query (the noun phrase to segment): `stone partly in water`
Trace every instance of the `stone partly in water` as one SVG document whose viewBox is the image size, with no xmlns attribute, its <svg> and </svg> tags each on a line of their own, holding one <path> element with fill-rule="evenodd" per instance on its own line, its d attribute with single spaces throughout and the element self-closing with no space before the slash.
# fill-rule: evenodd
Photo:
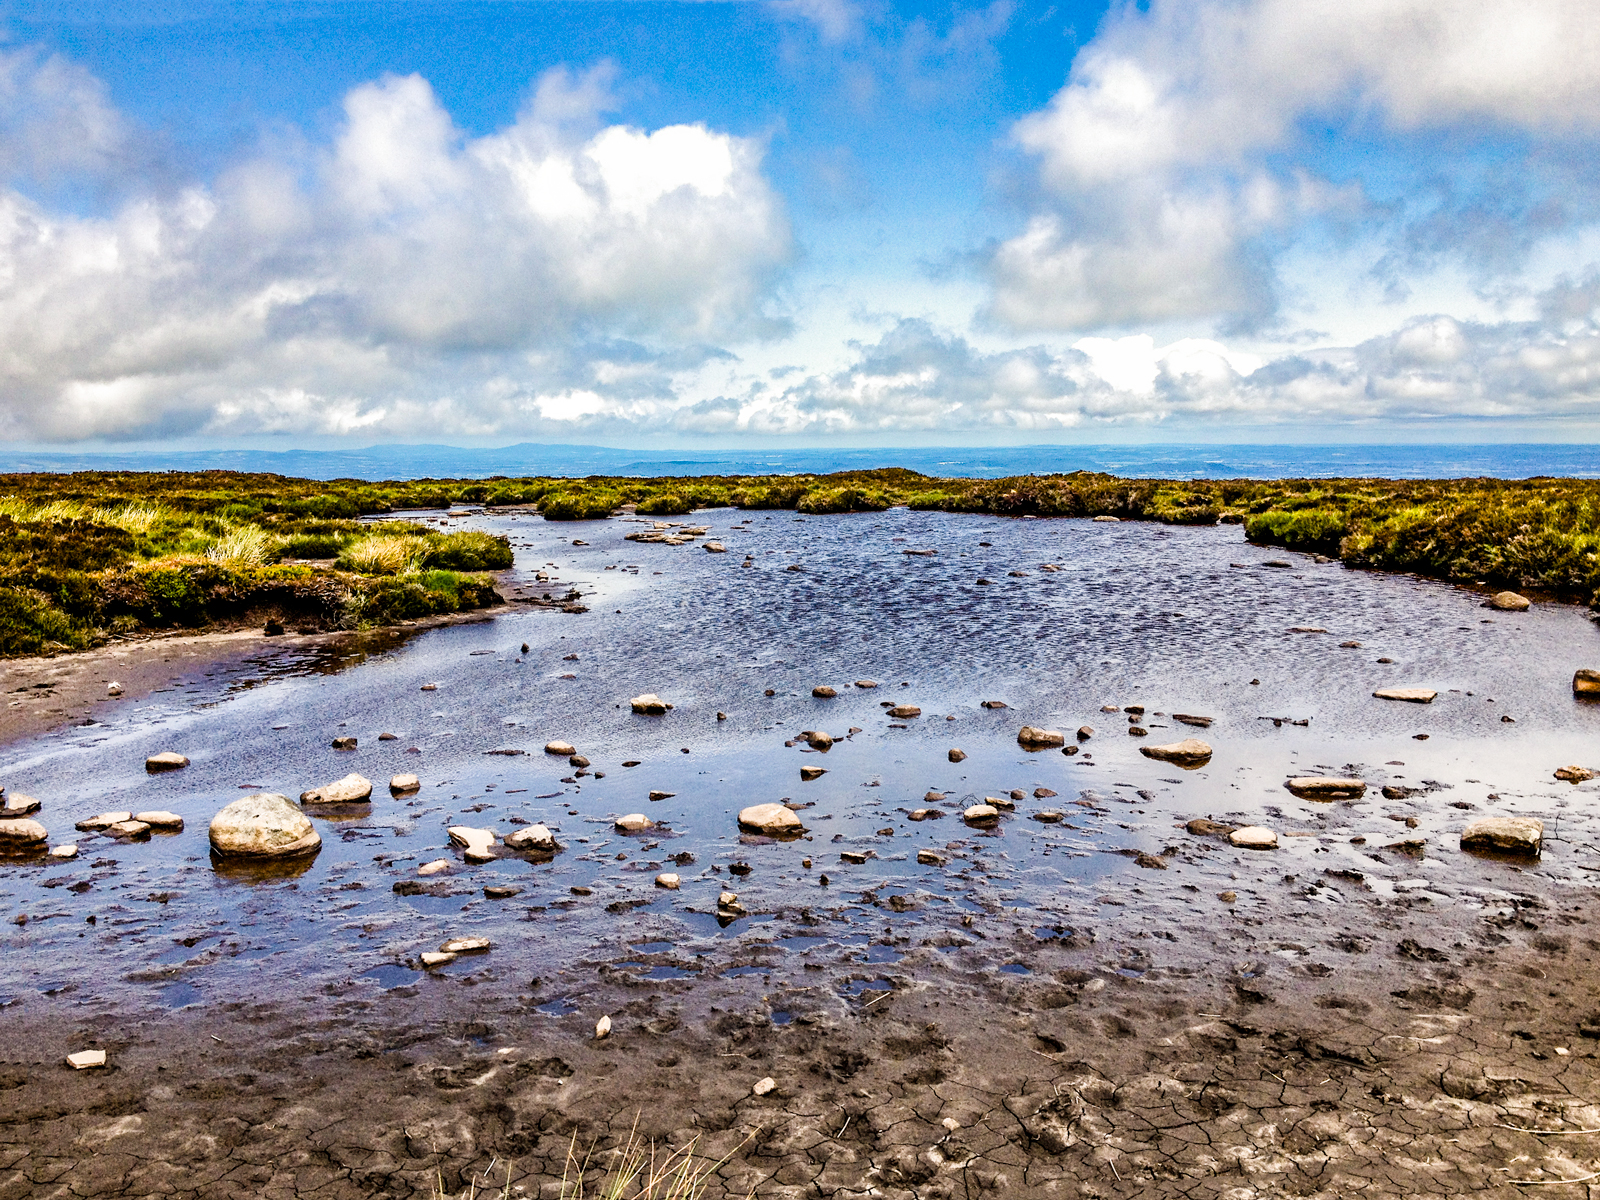
<svg viewBox="0 0 1600 1200">
<path fill-rule="evenodd" d="M 0 819 L 0 853 L 26 853 L 44 849 L 48 839 L 47 829 L 40 822 L 27 818 Z"/>
<path fill-rule="evenodd" d="M 1228 836 L 1231 843 L 1237 847 L 1264 850 L 1276 848 L 1278 844 L 1278 836 L 1276 832 L 1261 826 L 1249 826 L 1233 830 Z"/>
<path fill-rule="evenodd" d="M 630 702 L 632 711 L 637 714 L 650 715 L 664 715 L 674 707 L 651 692 L 634 697 Z"/>
<path fill-rule="evenodd" d="M 147 772 L 151 774 L 183 769 L 190 765 L 190 760 L 183 755 L 171 752 L 163 752 L 148 757 L 145 764 Z"/>
<path fill-rule="evenodd" d="M 180 815 L 164 810 L 153 810 L 136 813 L 132 819 L 160 832 L 171 833 L 181 832 L 184 828 L 184 820 Z"/>
<path fill-rule="evenodd" d="M 424 968 L 433 968 L 445 965 L 455 961 L 457 955 L 453 953 L 434 951 L 421 953 L 420 958 L 421 963 Z"/>
<path fill-rule="evenodd" d="M 1532 818 L 1510 817 L 1489 817 L 1472 822 L 1462 831 L 1460 844 L 1463 850 L 1484 851 L 1504 854 L 1534 857 L 1542 852 L 1543 822 Z"/>
<path fill-rule="evenodd" d="M 18 793 L 11 793 L 0 799 L 0 819 L 12 819 L 31 815 L 39 812 L 42 806 L 41 802 L 34 797 Z"/>
<path fill-rule="evenodd" d="M 397 795 L 409 794 L 420 790 L 421 782 L 418 776 L 411 774 L 399 774 L 392 777 L 389 783 L 389 788 L 392 794 Z"/>
<path fill-rule="evenodd" d="M 1065 736 L 1062 732 L 1025 725 L 1018 731 L 1017 740 L 1024 748 L 1045 748 L 1060 747 L 1065 744 Z"/>
<path fill-rule="evenodd" d="M 814 766 L 802 766 L 800 769 L 800 774 L 802 781 L 813 781 L 819 778 L 826 773 L 826 769 Z"/>
<path fill-rule="evenodd" d="M 545 745 L 544 749 L 545 753 L 556 756 L 569 758 L 577 752 L 574 746 L 567 742 L 559 740 L 552 740 Z"/>
<path fill-rule="evenodd" d="M 1208 728 L 1213 722 L 1215 718 L 1191 714 L 1174 713 L 1172 719 L 1180 723 L 1201 728 Z"/>
<path fill-rule="evenodd" d="M 998 822 L 999 816 L 999 810 L 990 804 L 978 804 L 968 807 L 963 813 L 963 818 L 967 823 L 980 826 L 987 825 L 992 825 Z"/>
<path fill-rule="evenodd" d="M 903 719 L 920 717 L 921 713 L 920 707 L 913 705 L 898 705 L 887 709 L 889 716 Z"/>
<path fill-rule="evenodd" d="M 75 822 L 75 828 L 80 831 L 87 832 L 98 832 L 109 828 L 113 825 L 133 818 L 131 811 L 120 811 L 103 813 Z"/>
<path fill-rule="evenodd" d="M 1286 781 L 1285 786 L 1292 794 L 1315 800 L 1353 799 L 1364 795 L 1367 785 L 1360 779 L 1332 777 L 1293 777 Z"/>
<path fill-rule="evenodd" d="M 721 543 L 717 541 L 708 541 L 704 546 L 705 551 L 709 553 L 726 553 L 726 547 Z"/>
<path fill-rule="evenodd" d="M 764 835 L 782 837 L 798 836 L 805 831 L 800 819 L 792 810 L 779 803 L 766 803 L 745 808 L 738 813 L 738 823 L 741 828 Z"/>
<path fill-rule="evenodd" d="M 418 867 L 417 873 L 422 876 L 430 876 L 447 871 L 451 865 L 450 859 L 436 859 Z"/>
<path fill-rule="evenodd" d="M 1573 676 L 1572 688 L 1574 695 L 1600 696 L 1600 670 L 1588 669 L 1578 669 Z"/>
<path fill-rule="evenodd" d="M 309 818 L 287 797 L 272 793 L 256 793 L 233 802 L 217 813 L 209 826 L 209 839 L 213 851 L 222 857 L 255 859 L 291 858 L 312 854 L 320 849 L 321 839 Z"/>
<path fill-rule="evenodd" d="M 1080 742 L 1089 740 L 1093 736 L 1095 731 L 1092 727 L 1086 725 L 1081 727 L 1077 730 L 1076 737 Z"/>
<path fill-rule="evenodd" d="M 1191 737 L 1175 743 L 1151 746 L 1141 746 L 1140 751 L 1144 756 L 1161 761 L 1169 762 L 1183 768 L 1192 769 L 1208 763 L 1213 753 L 1212 747 L 1206 742 Z"/>
<path fill-rule="evenodd" d="M 827 685 L 818 685 L 812 689 L 812 693 L 813 697 L 830 699 L 837 697 L 837 692 L 835 688 Z"/>
<path fill-rule="evenodd" d="M 455 938 L 448 940 L 441 945 L 439 949 L 441 953 L 457 954 L 485 953 L 492 949 L 492 943 L 489 938 L 476 936 Z"/>
<path fill-rule="evenodd" d="M 1570 782 L 1575 784 L 1589 781 L 1596 777 L 1596 771 L 1577 765 L 1571 765 L 1554 770 L 1554 777 L 1559 780 Z"/>
<path fill-rule="evenodd" d="M 360 774 L 352 773 L 339 780 L 301 794 L 300 800 L 303 805 L 333 805 L 366 803 L 370 801 L 372 790 L 372 783 Z"/>
<path fill-rule="evenodd" d="M 947 758 L 952 763 L 958 763 L 966 759 L 966 753 L 959 749 L 953 748 L 948 751 Z"/>
<path fill-rule="evenodd" d="M 78 846 L 69 843 L 50 847 L 49 856 L 59 860 L 69 860 L 78 856 Z"/>
<path fill-rule="evenodd" d="M 1438 694 L 1434 690 L 1419 688 L 1386 688 L 1377 690 L 1372 693 L 1374 697 L 1387 700 L 1427 704 L 1432 702 Z"/>
<path fill-rule="evenodd" d="M 919 849 L 916 858 L 917 862 L 923 865 L 942 866 L 946 864 L 947 859 L 931 849 Z"/>
<path fill-rule="evenodd" d="M 1509 590 L 1497 593 L 1486 601 L 1485 606 L 1502 611 L 1527 611 L 1531 606 L 1531 601 L 1519 594 Z"/>
<path fill-rule="evenodd" d="M 806 731 L 801 737 L 814 749 L 825 752 L 833 747 L 835 739 L 828 733 L 821 731 Z"/>
<path fill-rule="evenodd" d="M 642 814 L 636 813 L 622 816 L 617 819 L 614 824 L 616 831 L 623 833 L 638 833 L 654 828 L 654 823 Z"/>
<path fill-rule="evenodd" d="M 332 749 L 340 751 L 354 751 L 358 745 L 358 739 L 353 736 L 342 736 L 333 738 L 330 744 Z"/>
<path fill-rule="evenodd" d="M 490 861 L 495 857 L 493 851 L 496 841 L 493 831 L 489 830 L 463 826 L 450 826 L 447 831 L 452 843 L 464 848 L 465 861 L 478 863 Z"/>
<path fill-rule="evenodd" d="M 131 818 L 130 820 L 110 825 L 104 832 L 110 836 L 122 839 L 144 838 L 151 832 L 151 825 Z"/>
<path fill-rule="evenodd" d="M 558 846 L 551 830 L 541 822 L 520 828 L 505 837 L 504 844 L 507 848 L 520 853 L 533 852 L 556 852 Z"/>
<path fill-rule="evenodd" d="M 655 886 L 667 890 L 679 890 L 681 885 L 680 877 L 677 873 L 665 872 L 655 876 Z"/>
</svg>

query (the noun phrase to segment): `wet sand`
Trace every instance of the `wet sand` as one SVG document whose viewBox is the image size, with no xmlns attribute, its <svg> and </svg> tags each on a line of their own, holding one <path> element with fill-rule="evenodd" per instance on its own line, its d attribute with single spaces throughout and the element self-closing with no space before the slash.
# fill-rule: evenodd
<svg viewBox="0 0 1600 1200">
<path fill-rule="evenodd" d="M 545 568 L 597 595 L 590 615 L 519 614 L 374 649 L 355 669 L 274 675 L 255 660 L 74 735 L 16 743 L 5 766 L 14 789 L 42 795 L 53 828 L 107 807 L 173 807 L 192 822 L 184 835 L 134 844 L 87 838 L 77 865 L 4 867 L 0 1019 L 25 1034 L 0 1051 L 0 1195 L 407 1196 L 470 1188 L 555 1197 L 568 1145 L 607 1147 L 630 1130 L 723 1159 L 708 1196 L 1457 1196 L 1578 1178 L 1597 1168 L 1594 1056 L 1600 1037 L 1594 894 L 1596 786 L 1556 783 L 1549 773 L 1593 746 L 1597 715 L 1566 688 L 1593 643 L 1581 614 L 1549 608 L 1502 618 L 1455 588 L 1360 575 L 1223 541 L 1225 533 L 889 514 L 752 528 L 714 521 L 729 554 L 619 543 L 631 526 L 585 528 L 581 554 L 546 527 L 519 528 L 525 583 Z M 298 872 L 252 882 L 214 873 L 204 854 L 204 818 L 248 780 L 292 793 L 355 769 L 376 780 L 414 763 L 425 792 L 319 825 L 325 848 Z M 442 829 L 461 821 L 498 828 L 546 819 L 565 847 L 553 862 L 460 863 Z M 1539 816 L 1548 830 L 1541 860 L 1482 859 L 1457 849 L 1463 823 L 1491 812 Z M 1193 773 L 1142 758 L 1121 707 L 1137 702 L 1154 741 L 1200 732 L 1217 757 Z M 799 803 L 811 840 L 786 844 L 737 835 L 731 812 L 785 795 Z M 1366 797 L 1320 805 L 1287 794 L 1283 779 L 1312 770 L 1361 774 Z M 1185 828 L 1193 817 L 1269 823 L 1283 836 L 1274 852 L 1244 851 Z M 1018 748 L 1022 723 L 1098 730 L 1076 756 Z M 417 954 L 458 933 L 490 937 L 493 949 L 425 972 Z M 1015 790 L 1017 811 L 986 832 L 962 825 L 963 804 Z M 1415 682 L 1442 689 L 1435 705 L 1384 705 L 1372 687 Z M 192 754 L 190 771 L 144 779 L 142 755 L 159 747 Z M 594 759 L 590 777 L 536 750 L 561 733 Z M 452 861 L 431 895 L 395 891 L 437 855 Z M 633 717 L 625 699 L 650 689 L 676 702 L 668 718 Z M 109 1070 L 71 1072 L 64 1055 L 94 1045 L 110 1052 Z M 645 810 L 658 830 L 628 839 L 610 831 L 616 814 Z M 718 920 L 716 893 L 732 886 L 750 915 Z M 921 718 L 888 719 L 878 697 L 920 701 Z M 808 727 L 839 735 L 826 755 L 796 739 Z M 654 890 L 652 874 L 675 865 L 683 891 Z M 1174 710 L 1214 716 L 1205 732 L 1175 724 Z M 331 751 L 333 733 L 359 733 L 358 752 Z"/>
</svg>

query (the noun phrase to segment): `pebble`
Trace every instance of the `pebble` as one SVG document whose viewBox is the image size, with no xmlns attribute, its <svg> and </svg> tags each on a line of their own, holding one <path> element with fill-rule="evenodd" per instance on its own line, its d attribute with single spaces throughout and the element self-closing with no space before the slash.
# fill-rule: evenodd
<svg viewBox="0 0 1600 1200">
<path fill-rule="evenodd" d="M 1469 824 L 1461 834 L 1461 848 L 1465 850 L 1480 850 L 1537 857 L 1542 852 L 1543 822 L 1532 818 L 1508 817 L 1491 817 L 1477 820 Z"/>
<path fill-rule="evenodd" d="M 1027 748 L 1042 747 L 1059 747 L 1065 745 L 1065 736 L 1062 732 L 1025 725 L 1019 731 L 1017 737 L 1018 743 Z"/>
<path fill-rule="evenodd" d="M 0 800 L 0 820 L 26 816 L 39 812 L 42 806 L 41 802 L 34 797 L 18 793 L 11 793 Z"/>
<path fill-rule="evenodd" d="M 1427 704 L 1432 702 L 1438 694 L 1434 690 L 1418 688 L 1386 688 L 1374 691 L 1372 695 L 1377 698 L 1388 700 Z"/>
<path fill-rule="evenodd" d="M 1578 669 L 1573 676 L 1572 689 L 1574 694 L 1587 695 L 1600 695 L 1600 671 L 1589 669 Z"/>
<path fill-rule="evenodd" d="M 633 712 L 637 714 L 652 715 L 663 715 L 674 707 L 653 693 L 647 693 L 633 698 L 630 703 Z"/>
<path fill-rule="evenodd" d="M 481 863 L 493 860 L 493 850 L 496 840 L 493 831 L 489 830 L 463 826 L 450 826 L 447 831 L 452 843 L 464 847 L 464 857 L 467 862 Z"/>
<path fill-rule="evenodd" d="M 965 760 L 967 756 L 965 752 L 959 749 L 953 748 L 948 751 L 947 758 L 952 763 L 958 763 Z"/>
<path fill-rule="evenodd" d="M 352 773 L 339 780 L 301 794 L 300 800 L 303 805 L 330 805 L 367 803 L 371 799 L 372 783 L 360 774 Z"/>
<path fill-rule="evenodd" d="M 164 832 L 181 832 L 185 825 L 184 820 L 181 816 L 172 812 L 163 810 L 153 810 L 134 814 L 133 821 L 143 824 L 151 828 Z"/>
<path fill-rule="evenodd" d="M 921 711 L 920 707 L 912 705 L 898 705 L 888 709 L 888 715 L 897 718 L 911 718 L 920 717 Z"/>
<path fill-rule="evenodd" d="M 1501 611 L 1527 611 L 1531 606 L 1531 601 L 1525 597 L 1515 592 L 1507 590 L 1498 593 L 1489 598 L 1484 606 Z"/>
<path fill-rule="evenodd" d="M 654 828 L 654 823 L 641 813 L 623 815 L 615 821 L 614 827 L 618 832 L 627 833 L 635 833 Z"/>
<path fill-rule="evenodd" d="M 771 1077 L 765 1077 L 752 1086 L 752 1094 L 758 1097 L 767 1095 L 776 1089 L 777 1085 L 776 1081 Z"/>
<path fill-rule="evenodd" d="M 596 1023 L 594 1036 L 596 1040 L 602 1040 L 609 1036 L 612 1030 L 612 1023 L 611 1018 L 607 1015 L 602 1015 Z"/>
<path fill-rule="evenodd" d="M 545 753 L 556 756 L 569 758 L 576 753 L 576 749 L 568 742 L 558 740 L 554 740 L 547 743 L 544 748 Z"/>
<path fill-rule="evenodd" d="M 1272 830 L 1258 826 L 1249 826 L 1233 830 L 1228 836 L 1231 843 L 1237 847 L 1263 850 L 1276 848 L 1278 844 L 1278 834 Z"/>
<path fill-rule="evenodd" d="M 1284 785 L 1292 794 L 1316 800 L 1352 799 L 1361 797 L 1366 791 L 1366 782 L 1352 778 L 1308 776 L 1289 778 Z"/>
<path fill-rule="evenodd" d="M 419 866 L 417 873 L 421 876 L 431 876 L 448 870 L 451 864 L 450 860 L 441 858 Z"/>
<path fill-rule="evenodd" d="M 48 839 L 48 832 L 42 824 L 29 818 L 0 819 L 0 852 L 12 852 L 33 850 L 44 845 Z"/>
<path fill-rule="evenodd" d="M 768 803 L 748 807 L 740 811 L 737 819 L 740 826 L 758 833 L 774 836 L 797 835 L 803 832 L 803 826 L 799 817 L 790 809 L 780 803 Z"/>
<path fill-rule="evenodd" d="M 399 795 L 412 793 L 420 790 L 421 782 L 418 776 L 411 774 L 399 774 L 392 777 L 389 783 L 389 788 L 392 794 Z"/>
<path fill-rule="evenodd" d="M 171 752 L 163 752 L 147 757 L 145 765 L 148 773 L 157 773 L 182 769 L 190 765 L 190 760 L 183 755 Z"/>
<path fill-rule="evenodd" d="M 103 1067 L 107 1065 L 107 1053 L 103 1050 L 84 1050 L 68 1055 L 66 1060 L 69 1065 L 78 1070 Z"/>
<path fill-rule="evenodd" d="M 978 804 L 968 807 L 963 813 L 963 819 L 970 824 L 977 825 L 985 825 L 997 823 L 999 816 L 999 812 L 995 807 L 989 804 Z"/>
<path fill-rule="evenodd" d="M 838 694 L 833 687 L 825 685 L 818 685 L 812 689 L 812 696 L 818 698 L 835 698 Z"/>
<path fill-rule="evenodd" d="M 209 838 L 212 849 L 221 856 L 249 858 L 282 858 L 312 854 L 320 849 L 321 839 L 308 817 L 285 796 L 272 793 L 256 793 L 231 803 L 216 814 L 209 825 Z"/>
<path fill-rule="evenodd" d="M 1203 765 L 1211 758 L 1213 751 L 1209 744 L 1199 739 L 1188 738 L 1179 742 L 1162 745 L 1140 747 L 1141 754 L 1149 758 L 1173 763 L 1181 767 L 1191 768 Z"/>
<path fill-rule="evenodd" d="M 679 890 L 681 881 L 678 873 L 664 872 L 655 877 L 655 886 L 667 890 Z"/>
</svg>

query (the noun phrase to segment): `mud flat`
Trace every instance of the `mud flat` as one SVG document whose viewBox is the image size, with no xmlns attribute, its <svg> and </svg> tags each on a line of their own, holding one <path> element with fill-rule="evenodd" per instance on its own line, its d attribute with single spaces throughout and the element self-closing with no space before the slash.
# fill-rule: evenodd
<svg viewBox="0 0 1600 1200">
<path fill-rule="evenodd" d="M 0 1195 L 405 1196 L 494 1188 L 554 1198 L 568 1146 L 608 1148 L 631 1131 L 718 1162 L 707 1195 L 1074 1196 L 1459 1195 L 1581 1178 L 1600 1166 L 1594 1054 L 1600 1045 L 1594 894 L 1598 781 L 1556 779 L 1600 743 L 1600 710 L 1571 694 L 1572 670 L 1600 664 L 1594 628 L 1572 608 L 1490 613 L 1467 591 L 1253 550 L 1232 531 L 892 512 L 876 520 L 699 514 L 728 552 L 622 541 L 633 525 L 516 529 L 523 586 L 581 585 L 589 614 L 519 613 L 375 647 L 343 670 L 270 673 L 245 662 L 87 726 L 12 742 L 0 760 L 7 791 L 38 797 L 52 840 L 75 839 L 77 858 L 0 864 L 0 1015 L 19 1036 L 1 1053 Z M 312 811 L 321 853 L 283 867 L 239 869 L 208 857 L 206 822 L 245 789 L 296 796 L 356 772 L 379 785 L 357 812 Z M 1462 831 L 1486 816 L 1542 821 L 1542 854 L 1512 859 L 1463 852 Z M 72 828 L 112 809 L 177 813 L 184 832 L 130 839 Z M 788 840 L 741 831 L 736 814 L 759 803 L 788 804 L 806 832 Z M 1194 737 L 1212 750 L 1176 763 L 1140 752 Z M 191 759 L 184 770 L 149 775 L 145 758 L 166 750 Z M 1374 698 L 1392 686 L 1435 690 L 1427 706 Z M 103 1048 L 108 1067 L 73 1071 L 67 1054 Z M 514 852 L 505 839 L 538 824 L 541 852 Z M 1018 742 L 1021 727 L 1063 732 L 1062 745 Z M 1259 850 L 1231 838 L 1242 827 L 1268 830 Z M 389 794 L 382 782 L 405 772 L 421 787 Z M 977 828 L 961 816 L 981 804 L 996 815 Z M 634 712 L 645 693 L 672 707 Z"/>
</svg>

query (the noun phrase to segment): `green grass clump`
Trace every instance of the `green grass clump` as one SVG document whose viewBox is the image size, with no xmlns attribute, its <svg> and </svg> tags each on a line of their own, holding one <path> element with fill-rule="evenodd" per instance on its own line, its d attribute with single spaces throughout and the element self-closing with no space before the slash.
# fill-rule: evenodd
<svg viewBox="0 0 1600 1200">
<path fill-rule="evenodd" d="M 278 547 L 278 558 L 283 559 L 331 559 L 339 556 L 345 539 L 333 534 L 309 534 L 288 538 Z"/>
<path fill-rule="evenodd" d="M 879 512 L 891 507 L 893 500 L 880 489 L 867 489 L 855 486 L 847 486 L 842 488 L 814 489 L 803 495 L 797 504 L 798 511 L 814 514 L 863 512 Z"/>
<path fill-rule="evenodd" d="M 41 593 L 25 588 L 0 586 L 0 656 L 34 655 L 55 651 L 81 649 L 92 643 L 92 631 L 81 622 L 75 621 Z"/>
<path fill-rule="evenodd" d="M 538 509 L 545 520 L 558 521 L 593 520 L 608 518 L 621 502 L 619 493 L 608 490 L 592 491 L 570 491 L 550 493 L 542 498 Z"/>
<path fill-rule="evenodd" d="M 637 512 L 642 515 L 658 516 L 686 514 L 691 510 L 691 504 L 686 498 L 675 492 L 661 492 L 649 496 L 637 503 Z"/>
<path fill-rule="evenodd" d="M 417 567 L 425 552 L 426 540 L 420 536 L 401 534 L 372 534 L 354 541 L 344 548 L 335 565 L 340 569 L 364 575 L 396 575 Z"/>
<path fill-rule="evenodd" d="M 1349 524 L 1344 514 L 1336 510 L 1319 508 L 1289 510 L 1273 510 L 1248 518 L 1245 523 L 1247 537 L 1252 541 L 1275 544 L 1291 549 L 1333 556 L 1339 554 L 1341 545 L 1349 530 Z"/>
<path fill-rule="evenodd" d="M 513 565 L 514 556 L 507 538 L 478 531 L 460 531 L 429 538 L 421 554 L 420 565 L 425 568 L 444 568 L 457 571 L 483 571 L 507 569 Z"/>
</svg>

